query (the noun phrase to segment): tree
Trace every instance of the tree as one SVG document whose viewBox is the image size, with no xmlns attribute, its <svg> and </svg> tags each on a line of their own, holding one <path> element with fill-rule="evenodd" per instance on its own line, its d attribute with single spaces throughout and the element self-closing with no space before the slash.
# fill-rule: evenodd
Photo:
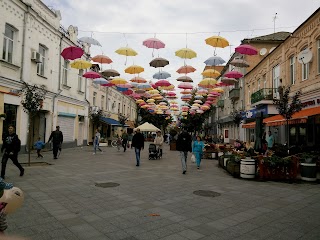
<svg viewBox="0 0 320 240">
<path fill-rule="evenodd" d="M 238 128 L 238 137 L 239 135 L 239 129 L 240 131 L 239 127 L 241 122 L 243 118 L 241 111 L 235 110 L 229 114 L 231 115 L 231 116 L 234 123 L 235 123 Z"/>
<path fill-rule="evenodd" d="M 102 116 L 103 118 L 103 110 L 99 109 L 101 110 L 95 108 L 94 106 L 89 113 L 89 117 L 92 121 L 93 136 L 94 134 L 94 128 L 96 125 L 98 129 L 100 126 L 100 121 Z"/>
<path fill-rule="evenodd" d="M 124 126 L 125 125 L 127 120 L 128 120 L 129 117 L 124 115 L 120 113 L 118 115 L 119 122 L 123 128 Z"/>
<path fill-rule="evenodd" d="M 157 114 L 151 113 L 148 111 L 138 106 L 139 116 L 140 114 L 142 121 L 138 123 L 140 124 L 146 122 L 148 122 L 152 124 L 160 129 L 166 129 L 168 125 L 172 122 L 172 117 L 165 114 Z"/>
<path fill-rule="evenodd" d="M 281 115 L 286 119 L 287 137 L 287 142 L 288 154 L 289 152 L 289 121 L 294 113 L 299 112 L 302 108 L 302 104 L 299 98 L 301 96 L 301 92 L 297 91 L 292 97 L 289 96 L 290 92 L 290 86 L 284 88 L 283 95 L 280 99 L 273 99 L 274 104 L 278 105 L 276 107 L 280 115 Z"/>
<path fill-rule="evenodd" d="M 39 86 L 35 84 L 34 85 L 30 85 L 27 83 L 23 81 L 23 86 L 21 90 L 20 89 L 20 94 L 22 97 L 21 103 L 23 107 L 23 109 L 28 115 L 29 120 L 28 127 L 28 135 L 27 139 L 28 153 L 28 163 L 30 167 L 31 159 L 31 146 L 33 145 L 31 142 L 32 138 L 31 137 L 31 129 L 33 122 L 35 116 L 41 111 L 47 90 L 46 90 L 44 85 Z"/>
</svg>

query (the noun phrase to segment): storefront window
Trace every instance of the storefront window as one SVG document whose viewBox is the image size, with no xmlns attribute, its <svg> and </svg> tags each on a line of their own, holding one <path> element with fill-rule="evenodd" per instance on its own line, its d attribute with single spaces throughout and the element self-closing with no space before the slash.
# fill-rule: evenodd
<svg viewBox="0 0 320 240">
<path fill-rule="evenodd" d="M 17 107 L 16 105 L 6 104 L 5 102 L 4 107 L 4 113 L 6 114 L 6 118 L 4 122 L 3 120 L 3 133 L 7 133 L 8 126 L 11 125 L 12 125 L 16 128 L 17 109 Z"/>
</svg>

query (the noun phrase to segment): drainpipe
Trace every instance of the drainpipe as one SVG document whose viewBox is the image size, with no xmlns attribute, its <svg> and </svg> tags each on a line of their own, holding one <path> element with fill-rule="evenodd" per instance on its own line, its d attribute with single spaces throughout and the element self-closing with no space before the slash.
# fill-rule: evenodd
<svg viewBox="0 0 320 240">
<path fill-rule="evenodd" d="M 23 79 L 24 67 L 24 63 L 25 49 L 26 35 L 27 21 L 27 17 L 30 12 L 31 6 L 31 4 L 25 3 L 26 7 L 27 5 L 27 10 L 24 14 L 23 32 L 22 45 L 22 49 L 21 62 L 21 66 L 20 77 L 21 81 L 25 81 Z"/>
</svg>

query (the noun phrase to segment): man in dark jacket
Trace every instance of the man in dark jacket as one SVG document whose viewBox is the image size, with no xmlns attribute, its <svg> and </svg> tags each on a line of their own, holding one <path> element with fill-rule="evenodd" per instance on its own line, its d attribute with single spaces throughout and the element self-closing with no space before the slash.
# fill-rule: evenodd
<svg viewBox="0 0 320 240">
<path fill-rule="evenodd" d="M 48 142 L 50 142 L 52 139 L 53 149 L 53 153 L 54 159 L 57 159 L 57 155 L 59 148 L 61 152 L 61 145 L 63 141 L 63 135 L 61 131 L 59 126 L 56 126 L 56 130 L 52 132 L 49 138 Z"/>
<path fill-rule="evenodd" d="M 138 127 L 136 130 L 136 134 L 133 136 L 132 141 L 132 147 L 136 148 L 135 149 L 136 159 L 136 166 L 139 166 L 140 164 L 140 156 L 141 148 L 143 151 L 144 147 L 144 141 L 145 141 L 144 137 L 142 133 L 140 133 L 140 129 Z"/>
<path fill-rule="evenodd" d="M 10 125 L 9 124 L 8 130 L 8 134 L 3 137 L 3 144 L 1 150 L 1 154 L 4 150 L 3 158 L 2 156 L 1 178 L 5 179 L 5 174 L 7 162 L 9 158 L 12 160 L 13 164 L 17 166 L 19 168 L 20 172 L 20 176 L 24 176 L 24 169 L 20 164 L 18 161 L 18 152 L 20 151 L 20 147 L 21 143 L 19 139 L 17 134 L 15 134 L 15 130 L 14 126 Z"/>
<path fill-rule="evenodd" d="M 191 152 L 192 152 L 192 140 L 191 136 L 187 131 L 183 130 L 182 133 L 180 133 L 176 142 L 176 149 L 181 152 L 180 153 L 181 162 L 182 166 L 183 174 L 185 174 L 187 170 L 187 163 L 188 151 Z"/>
</svg>

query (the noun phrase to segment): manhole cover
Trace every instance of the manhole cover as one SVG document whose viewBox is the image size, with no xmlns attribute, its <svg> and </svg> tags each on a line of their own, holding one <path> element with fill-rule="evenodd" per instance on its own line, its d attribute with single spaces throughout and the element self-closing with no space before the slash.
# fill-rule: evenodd
<svg viewBox="0 0 320 240">
<path fill-rule="evenodd" d="M 196 190 L 198 191 L 194 191 L 193 194 L 206 197 L 216 197 L 221 195 L 222 194 L 213 191 L 201 190 Z"/>
<path fill-rule="evenodd" d="M 116 187 L 120 185 L 120 184 L 112 182 L 108 182 L 106 183 L 95 183 L 95 186 L 98 187 L 105 188 Z"/>
</svg>

